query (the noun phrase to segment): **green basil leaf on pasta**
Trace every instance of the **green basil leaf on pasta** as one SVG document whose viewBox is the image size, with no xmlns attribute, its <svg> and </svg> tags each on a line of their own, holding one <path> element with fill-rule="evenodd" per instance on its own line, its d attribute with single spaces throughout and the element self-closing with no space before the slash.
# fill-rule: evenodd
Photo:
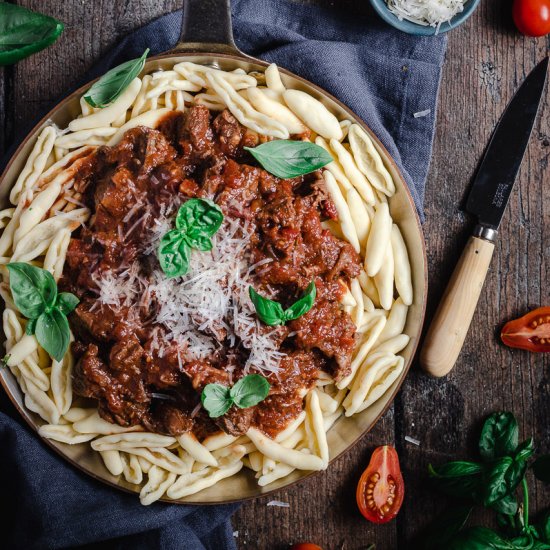
<svg viewBox="0 0 550 550">
<path fill-rule="evenodd" d="M 61 312 L 67 315 L 74 310 L 80 301 L 77 296 L 71 293 L 63 292 L 58 295 L 55 305 Z"/>
<path fill-rule="evenodd" d="M 11 263 L 7 265 L 10 276 L 10 288 L 15 304 L 21 313 L 29 319 L 36 318 L 49 309 L 54 306 L 57 296 L 57 285 L 51 273 L 46 270 L 24 263 Z"/>
<path fill-rule="evenodd" d="M 229 409 L 233 403 L 233 401 L 231 397 L 229 388 L 220 384 L 211 383 L 206 385 L 203 390 L 201 396 L 201 401 L 204 408 L 208 411 L 210 418 L 217 418 L 224 415 Z"/>
<path fill-rule="evenodd" d="M 280 178 L 286 179 L 296 177 L 310 173 L 328 164 L 333 161 L 331 155 L 323 148 L 313 143 L 304 141 L 282 140 L 274 140 L 262 144 L 253 148 L 245 147 L 266 171 Z"/>
<path fill-rule="evenodd" d="M 184 275 L 189 270 L 190 255 L 190 251 L 185 239 L 185 234 L 178 229 L 174 229 L 165 234 L 161 240 L 158 251 L 158 256 L 160 265 L 164 273 L 170 278 Z"/>
<path fill-rule="evenodd" d="M 11 354 L 6 354 L 2 359 L 0 362 L 0 366 L 3 367 L 7 367 L 9 361 L 11 357 Z"/>
<path fill-rule="evenodd" d="M 195 232 L 190 232 L 185 235 L 185 240 L 190 247 L 202 251 L 211 251 L 213 246 L 211 238 L 205 235 L 199 234 Z"/>
<path fill-rule="evenodd" d="M 212 237 L 219 229 L 223 221 L 224 216 L 220 207 L 210 200 L 204 199 L 190 199 L 179 208 L 176 218 L 176 227 L 187 231 L 188 232 L 192 231 L 205 236 Z"/>
<path fill-rule="evenodd" d="M 490 415 L 484 423 L 481 434 L 479 444 L 480 455 L 486 460 L 491 460 L 508 455 L 515 451 L 518 445 L 519 430 L 517 422 L 513 414 L 509 412 L 497 412 Z"/>
<path fill-rule="evenodd" d="M 91 86 L 84 96 L 85 101 L 94 108 L 103 108 L 114 102 L 125 90 L 128 86 L 140 73 L 144 66 L 149 49 L 146 49 L 140 58 L 134 59 L 126 62 L 110 70 Z"/>
<path fill-rule="evenodd" d="M 63 31 L 65 25 L 53 18 L 27 9 L 23 7 L 5 2 L 0 2 L 0 65 L 10 65 L 28 56 L 45 48 L 54 43 Z"/>
<path fill-rule="evenodd" d="M 300 317 L 309 311 L 312 307 L 315 301 L 316 295 L 316 287 L 314 282 L 312 281 L 308 286 L 306 290 L 305 295 L 297 301 L 291 306 L 285 310 L 284 317 L 286 321 L 294 320 Z"/>
<path fill-rule="evenodd" d="M 249 288 L 249 294 L 258 316 L 262 322 L 269 326 L 283 325 L 285 323 L 284 310 L 280 303 L 277 302 L 264 297 L 257 293 L 251 285 Z"/>
<path fill-rule="evenodd" d="M 28 335 L 33 335 L 35 332 L 37 318 L 32 318 L 34 319 L 29 319 L 26 326 L 25 333 Z"/>
<path fill-rule="evenodd" d="M 266 378 L 258 374 L 250 374 L 240 379 L 230 390 L 230 395 L 236 405 L 240 408 L 248 408 L 256 405 L 265 399 L 269 393 L 270 385 Z"/>
<path fill-rule="evenodd" d="M 70 331 L 68 321 L 65 315 L 55 308 L 50 312 L 45 312 L 41 314 L 36 323 L 35 331 L 35 335 L 40 346 L 52 357 L 57 361 L 62 360 L 68 348 L 70 340 Z"/>
</svg>

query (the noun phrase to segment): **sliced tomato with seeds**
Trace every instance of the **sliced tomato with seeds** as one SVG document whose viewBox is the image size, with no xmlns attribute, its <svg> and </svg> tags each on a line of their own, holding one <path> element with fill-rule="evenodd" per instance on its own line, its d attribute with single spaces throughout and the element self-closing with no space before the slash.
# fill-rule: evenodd
<svg viewBox="0 0 550 550">
<path fill-rule="evenodd" d="M 370 521 L 379 524 L 388 522 L 396 516 L 402 504 L 404 496 L 404 483 L 400 469 L 398 456 L 394 447 L 386 445 L 374 449 L 369 465 L 360 478 L 357 488 L 356 496 L 358 506 L 363 516 Z"/>
<path fill-rule="evenodd" d="M 504 344 L 510 347 L 528 350 L 534 352 L 550 352 L 550 306 L 538 308 L 519 318 L 508 322 L 504 326 L 501 332 L 501 338 Z"/>
</svg>

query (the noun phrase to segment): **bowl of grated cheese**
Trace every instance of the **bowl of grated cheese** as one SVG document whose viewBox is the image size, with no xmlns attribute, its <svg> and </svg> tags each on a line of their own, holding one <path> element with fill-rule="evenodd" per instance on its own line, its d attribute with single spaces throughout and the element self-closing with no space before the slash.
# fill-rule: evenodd
<svg viewBox="0 0 550 550">
<path fill-rule="evenodd" d="M 370 0 L 374 9 L 383 20 L 394 27 L 404 32 L 411 34 L 427 36 L 444 33 L 458 26 L 468 19 L 479 4 L 479 0 Z"/>
</svg>

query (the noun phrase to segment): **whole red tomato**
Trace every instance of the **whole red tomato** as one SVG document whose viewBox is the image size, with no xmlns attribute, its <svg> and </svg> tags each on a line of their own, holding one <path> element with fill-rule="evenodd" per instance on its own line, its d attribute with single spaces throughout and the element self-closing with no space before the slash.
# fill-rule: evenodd
<svg viewBox="0 0 550 550">
<path fill-rule="evenodd" d="M 522 34 L 533 37 L 539 37 L 550 33 L 550 0 L 514 0 L 513 9 L 513 18 L 516 26 Z"/>
<path fill-rule="evenodd" d="M 311 543 L 297 543 L 299 544 L 294 544 L 291 548 L 291 550 L 321 550 L 323 549 L 319 546 L 315 544 Z"/>
</svg>

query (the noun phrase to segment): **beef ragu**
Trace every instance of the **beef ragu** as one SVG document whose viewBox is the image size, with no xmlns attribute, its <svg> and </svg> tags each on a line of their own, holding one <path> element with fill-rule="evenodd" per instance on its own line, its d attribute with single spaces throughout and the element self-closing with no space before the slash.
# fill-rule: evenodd
<svg viewBox="0 0 550 550">
<path fill-rule="evenodd" d="M 76 394 L 97 400 L 102 418 L 123 426 L 141 425 L 147 430 L 175 435 L 191 431 L 199 438 L 221 429 L 231 434 L 243 434 L 252 424 L 272 437 L 302 411 L 304 395 L 323 370 L 338 379 L 349 373 L 356 328 L 339 304 L 344 285 L 359 273 L 360 259 L 351 246 L 322 227 L 322 220 L 337 218 L 335 208 L 327 194 L 319 172 L 284 181 L 260 169 L 243 146 L 255 146 L 265 139 L 240 125 L 228 111 L 213 113 L 200 105 L 169 115 L 156 130 L 143 127 L 128 130 L 117 146 L 98 148 L 74 185 L 93 214 L 86 226 L 73 234 L 60 287 L 77 295 L 81 302 L 69 318 L 75 337 L 72 349 L 77 361 L 73 373 L 73 387 Z M 161 230 L 166 229 L 180 204 L 193 197 L 212 199 L 221 208 L 226 219 L 213 245 L 220 256 L 218 286 L 237 284 L 223 265 L 240 265 L 256 290 L 287 306 L 294 302 L 314 279 L 318 291 L 314 307 L 305 315 L 280 327 L 268 327 L 242 313 L 246 327 L 237 329 L 238 302 L 245 299 L 236 295 L 212 314 L 199 308 L 185 314 L 186 324 L 180 324 L 178 306 L 187 311 L 186 296 L 192 297 L 193 281 L 200 280 L 202 268 L 212 271 L 218 264 L 208 256 L 214 253 L 193 251 L 190 273 L 183 278 L 160 282 L 156 249 Z M 207 383 L 231 384 L 249 372 L 261 372 L 272 384 L 268 397 L 257 406 L 246 409 L 231 408 L 225 416 L 212 420 L 200 404 L 200 393 Z"/>
</svg>

